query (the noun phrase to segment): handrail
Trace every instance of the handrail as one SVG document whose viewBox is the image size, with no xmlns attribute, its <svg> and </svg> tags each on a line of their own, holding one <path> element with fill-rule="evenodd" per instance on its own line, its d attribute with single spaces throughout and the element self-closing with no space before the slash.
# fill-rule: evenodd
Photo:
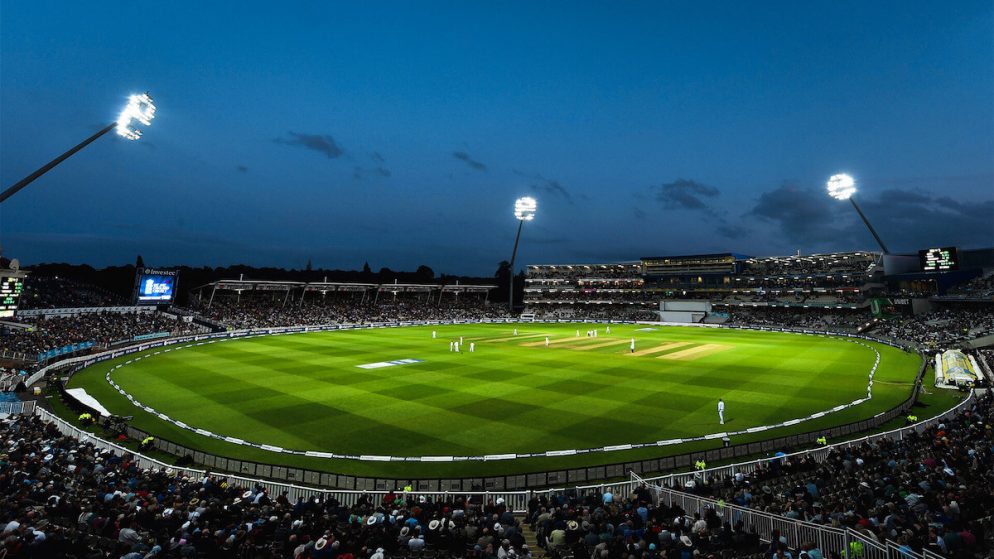
<svg viewBox="0 0 994 559">
<path fill-rule="evenodd" d="M 828 445 L 814 449 L 808 449 L 780 455 L 772 458 L 768 457 L 720 466 L 701 469 L 692 472 L 676 473 L 646 478 L 644 482 L 653 482 L 665 480 L 680 482 L 685 482 L 699 474 L 705 479 L 720 475 L 733 475 L 740 472 L 747 473 L 754 471 L 757 465 L 774 460 L 782 460 L 802 456 L 810 456 L 816 459 L 822 458 L 835 448 L 847 448 L 864 443 L 893 436 L 903 438 L 903 434 L 913 431 L 920 432 L 929 427 L 960 411 L 972 403 L 976 395 L 972 390 L 967 398 L 952 408 L 934 417 L 888 431 L 873 434 Z"/>
</svg>

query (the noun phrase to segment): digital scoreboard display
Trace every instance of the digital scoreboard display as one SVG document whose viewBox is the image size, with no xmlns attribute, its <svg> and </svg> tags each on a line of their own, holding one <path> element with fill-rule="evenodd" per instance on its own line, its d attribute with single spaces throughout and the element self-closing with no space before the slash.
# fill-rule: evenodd
<svg viewBox="0 0 994 559">
<path fill-rule="evenodd" d="M 139 268 L 136 275 L 135 303 L 140 305 L 145 304 L 170 304 L 175 298 L 178 280 L 178 270 L 165 270 L 149 268 Z"/>
<path fill-rule="evenodd" d="M 944 271 L 959 270 L 959 265 L 958 254 L 955 247 L 945 247 L 943 248 L 932 248 L 919 251 L 919 255 L 921 270 L 925 272 Z"/>
<path fill-rule="evenodd" d="M 23 277 L 4 276 L 0 278 L 0 318 L 9 318 L 14 316 L 23 289 L 24 281 Z"/>
</svg>

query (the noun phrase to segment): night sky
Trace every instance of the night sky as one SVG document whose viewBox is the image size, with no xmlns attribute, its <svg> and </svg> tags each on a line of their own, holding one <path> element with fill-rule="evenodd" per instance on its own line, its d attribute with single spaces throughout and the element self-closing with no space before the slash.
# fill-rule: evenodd
<svg viewBox="0 0 994 559">
<path fill-rule="evenodd" d="M 524 229 L 518 263 L 573 263 L 633 260 L 641 256 L 726 251 L 755 255 L 877 248 L 850 205 L 827 197 L 823 182 L 835 172 L 851 173 L 861 189 L 855 197 L 893 251 L 911 251 L 931 245 L 992 246 L 994 237 L 994 13 L 990 0 L 809 2 L 259 2 L 203 3 L 11 2 L 0 3 L 0 182 L 5 188 L 113 120 L 129 94 L 149 90 L 158 106 L 157 118 L 138 143 L 106 135 L 3 204 L 0 217 L 3 254 L 30 263 L 61 261 L 101 265 L 130 263 L 140 253 L 148 265 L 269 265 L 302 268 L 310 257 L 315 267 L 408 269 L 427 264 L 437 272 L 489 275 L 511 254 L 514 233 L 513 200 L 523 194 L 538 198 L 539 214 Z"/>
</svg>

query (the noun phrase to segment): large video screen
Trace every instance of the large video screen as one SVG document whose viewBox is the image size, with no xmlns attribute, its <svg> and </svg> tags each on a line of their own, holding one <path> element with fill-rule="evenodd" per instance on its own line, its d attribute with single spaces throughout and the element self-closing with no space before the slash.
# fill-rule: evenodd
<svg viewBox="0 0 994 559">
<path fill-rule="evenodd" d="M 921 270 L 926 272 L 958 270 L 959 266 L 958 254 L 955 247 L 943 247 L 920 250 L 919 255 Z"/>
<path fill-rule="evenodd" d="M 143 268 L 138 271 L 135 300 L 136 304 L 167 304 L 172 302 L 175 298 L 179 273 L 175 270 L 160 270 L 149 268 Z"/>
<path fill-rule="evenodd" d="M 4 276 L 0 278 L 0 318 L 6 318 L 13 317 L 17 308 L 20 297 L 23 290 L 23 277 Z"/>
</svg>

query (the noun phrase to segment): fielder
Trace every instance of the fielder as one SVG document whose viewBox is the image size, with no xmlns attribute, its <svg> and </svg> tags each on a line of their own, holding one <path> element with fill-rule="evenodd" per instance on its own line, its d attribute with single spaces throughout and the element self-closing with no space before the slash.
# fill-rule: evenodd
<svg viewBox="0 0 994 559">
<path fill-rule="evenodd" d="M 469 352 L 473 353 L 474 351 L 475 353 L 475 342 L 471 342 L 469 348 Z"/>
<path fill-rule="evenodd" d="M 450 351 L 451 353 L 454 349 L 454 342 L 452 341 L 450 341 Z"/>
<path fill-rule="evenodd" d="M 545 347 L 549 347 L 550 343 L 549 338 L 547 335 L 545 338 Z"/>
<path fill-rule="evenodd" d="M 611 332 L 610 326 L 607 326 L 606 329 L 606 333 L 608 334 L 612 333 Z"/>
<path fill-rule="evenodd" d="M 513 331 L 513 335 L 516 336 L 518 335 L 518 331 L 516 327 Z"/>
<path fill-rule="evenodd" d="M 724 415 L 725 405 L 722 399 L 718 400 L 717 408 L 719 419 L 720 424 L 723 425 L 724 423 Z"/>
<path fill-rule="evenodd" d="M 460 346 L 459 342 L 455 342 L 454 345 L 455 352 L 460 352 Z"/>
<path fill-rule="evenodd" d="M 432 339 L 436 339 L 436 332 L 434 329 L 432 332 Z"/>
<path fill-rule="evenodd" d="M 635 349 L 635 341 L 634 337 L 631 339 L 630 346 L 631 353 L 634 353 Z"/>
</svg>

